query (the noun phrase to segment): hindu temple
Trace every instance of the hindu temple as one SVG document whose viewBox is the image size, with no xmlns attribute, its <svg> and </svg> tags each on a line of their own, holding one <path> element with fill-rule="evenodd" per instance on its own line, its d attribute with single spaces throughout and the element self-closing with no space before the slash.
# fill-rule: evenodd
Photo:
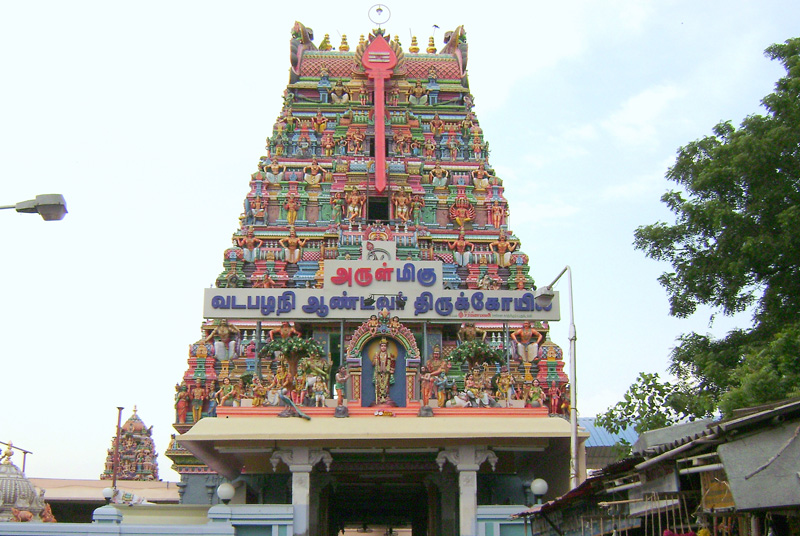
<svg viewBox="0 0 800 536">
<path fill-rule="evenodd" d="M 290 32 L 290 77 L 274 124 L 266 127 L 265 151 L 239 185 L 246 194 L 229 247 L 221 247 L 221 268 L 214 288 L 205 289 L 203 317 L 196 339 L 188 345 L 187 368 L 175 387 L 175 435 L 167 452 L 181 476 L 180 492 L 183 504 L 217 504 L 216 486 L 228 482 L 236 489 L 231 504 L 263 505 L 291 512 L 291 534 L 330 536 L 367 527 L 406 527 L 413 535 L 521 534 L 522 527 L 505 524 L 521 505 L 532 504 L 530 481 L 543 478 L 549 485 L 548 498 L 570 490 L 569 379 L 565 373 L 562 349 L 549 338 L 550 322 L 561 320 L 557 296 L 550 304 L 537 302 L 530 257 L 507 222 L 512 207 L 492 163 L 467 76 L 468 44 L 464 27 L 447 32 L 443 43 L 411 41 L 407 48 L 386 29 L 379 28 L 356 39 L 343 35 L 337 48 L 327 33 L 315 46 L 313 31 L 297 21 Z M 129 473 L 149 477 L 147 471 L 132 459 Z M 571 470 L 585 472 L 579 456 Z"/>
<path fill-rule="evenodd" d="M 133 414 L 119 427 L 119 436 L 115 434 L 107 451 L 104 471 L 100 476 L 100 480 L 113 480 L 116 471 L 116 480 L 158 480 L 157 454 L 152 436 L 152 427 L 148 428 L 138 415 L 137 408 L 134 406 Z M 114 463 L 116 455 L 118 460 L 116 467 Z"/>
</svg>

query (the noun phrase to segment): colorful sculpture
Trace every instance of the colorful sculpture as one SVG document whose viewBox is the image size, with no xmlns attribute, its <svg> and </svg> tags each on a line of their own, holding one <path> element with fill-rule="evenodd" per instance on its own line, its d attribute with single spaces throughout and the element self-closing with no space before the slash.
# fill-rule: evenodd
<svg viewBox="0 0 800 536">
<path fill-rule="evenodd" d="M 137 480 L 141 481 L 158 480 L 158 467 L 152 427 L 147 427 L 138 415 L 137 407 L 134 407 L 133 413 L 120 427 L 118 444 L 116 430 L 107 453 L 105 469 L 100 476 L 100 480 L 114 480 L 116 471 L 116 480 Z M 49 522 L 55 522 L 54 518 Z"/>
<path fill-rule="evenodd" d="M 501 267 L 506 267 L 510 265 L 511 253 L 517 248 L 517 242 L 508 241 L 505 232 L 501 231 L 498 239 L 489 244 L 490 248 L 496 255 L 496 263 Z"/>
<path fill-rule="evenodd" d="M 284 249 L 284 254 L 286 262 L 291 264 L 295 264 L 301 260 L 302 256 L 302 249 L 305 245 L 307 241 L 306 239 L 297 238 L 294 227 L 290 227 L 289 237 L 280 238 L 279 243 Z"/>
<path fill-rule="evenodd" d="M 474 249 L 475 245 L 471 242 L 465 239 L 464 231 L 462 229 L 459 233 L 458 239 L 452 242 L 448 242 L 448 247 L 453 251 L 454 259 L 457 265 L 462 266 L 468 265 L 470 261 L 470 252 Z"/>
<path fill-rule="evenodd" d="M 521 360 L 531 363 L 538 359 L 539 344 L 543 341 L 543 335 L 532 327 L 530 321 L 525 321 L 521 328 L 511 333 L 511 338 L 516 344 L 518 354 Z"/>
<path fill-rule="evenodd" d="M 388 343 L 386 338 L 382 338 L 379 345 L 379 349 L 375 351 L 371 358 L 374 369 L 373 376 L 373 381 L 375 389 L 375 402 L 377 405 L 384 404 L 391 402 L 389 395 L 389 389 L 394 383 L 395 360 L 397 356 L 388 350 Z"/>
<path fill-rule="evenodd" d="M 441 167 L 440 163 L 437 161 L 433 169 L 429 173 L 429 177 L 430 183 L 436 188 L 443 188 L 447 186 L 448 176 L 449 178 L 449 172 Z"/>
</svg>

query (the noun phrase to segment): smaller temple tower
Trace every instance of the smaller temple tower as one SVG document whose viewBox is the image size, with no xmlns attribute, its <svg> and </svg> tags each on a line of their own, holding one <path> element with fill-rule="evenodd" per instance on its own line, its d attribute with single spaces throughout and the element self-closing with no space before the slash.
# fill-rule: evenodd
<svg viewBox="0 0 800 536">
<path fill-rule="evenodd" d="M 116 471 L 118 480 L 137 480 L 141 481 L 158 480 L 158 474 L 157 455 L 152 437 L 152 426 L 148 428 L 137 414 L 137 409 L 134 405 L 133 413 L 121 427 L 119 437 L 119 458 Z M 112 480 L 114 476 L 114 462 L 115 444 L 117 440 L 116 433 L 112 439 L 111 446 L 108 450 L 104 471 L 100 476 L 100 480 Z"/>
</svg>

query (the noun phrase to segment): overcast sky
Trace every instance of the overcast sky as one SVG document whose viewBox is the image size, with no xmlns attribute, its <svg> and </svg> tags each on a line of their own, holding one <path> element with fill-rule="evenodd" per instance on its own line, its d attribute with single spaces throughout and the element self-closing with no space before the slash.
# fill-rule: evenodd
<svg viewBox="0 0 800 536">
<path fill-rule="evenodd" d="M 290 31 L 295 19 L 314 29 L 317 45 L 327 32 L 336 47 L 344 32 L 352 46 L 374 27 L 366 15 L 372 3 L 346 2 L 114 2 L 0 2 L 0 204 L 10 204 L 43 193 L 64 193 L 70 212 L 63 222 L 43 222 L 36 216 L 0 211 L 2 378 L 1 439 L 35 452 L 28 460 L 29 477 L 98 478 L 116 425 L 116 406 L 125 406 L 124 419 L 136 404 L 145 423 L 153 426 L 158 452 L 166 450 L 174 421 L 173 388 L 187 368 L 188 345 L 200 337 L 203 292 L 222 270 L 222 254 L 236 228 L 249 182 L 281 105 L 281 94 L 288 80 Z M 477 115 L 491 148 L 490 162 L 504 181 L 511 211 L 510 224 L 530 258 L 536 284 L 548 284 L 567 263 L 573 267 L 580 416 L 592 416 L 617 401 L 639 371 L 663 372 L 677 335 L 694 330 L 719 334 L 750 318 L 709 320 L 709 310 L 683 321 L 669 317 L 667 298 L 655 279 L 665 268 L 631 247 L 635 227 L 671 217 L 658 199 L 670 185 L 663 179 L 678 147 L 707 134 L 719 120 L 738 122 L 748 114 L 761 112 L 760 102 L 784 71 L 762 55 L 766 46 L 796 36 L 800 5 L 796 1 L 522 2 L 426 2 L 406 0 L 390 6 L 393 17 L 384 27 L 407 48 L 414 34 L 424 47 L 436 24 L 437 47 L 445 30 L 464 24 L 469 44 L 469 78 Z M 567 350 L 566 320 L 553 327 L 553 340 Z M 169 459 L 159 458 L 162 479 L 176 480 Z M 557 287 L 567 299 L 564 280 Z"/>
</svg>

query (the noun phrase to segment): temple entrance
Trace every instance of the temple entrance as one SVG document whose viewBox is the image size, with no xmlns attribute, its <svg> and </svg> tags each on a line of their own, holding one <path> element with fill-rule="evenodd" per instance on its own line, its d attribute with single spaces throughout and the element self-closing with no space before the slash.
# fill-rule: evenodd
<svg viewBox="0 0 800 536">
<path fill-rule="evenodd" d="M 375 536 L 383 536 L 392 528 L 391 534 L 400 534 L 414 536 L 427 536 L 433 533 L 428 530 L 430 514 L 426 487 L 420 482 L 406 482 L 399 478 L 394 481 L 383 480 L 374 482 L 365 481 L 338 482 L 327 495 L 328 501 L 327 530 L 324 536 L 337 536 L 343 529 L 345 534 L 371 534 Z"/>
<path fill-rule="evenodd" d="M 392 405 L 406 407 L 406 353 L 405 348 L 392 338 L 375 337 L 363 345 L 361 353 L 362 359 L 361 406 L 366 407 L 383 404 L 380 400 L 376 400 L 376 395 L 382 392 L 387 393 Z M 381 341 L 386 341 L 386 355 L 381 356 Z M 379 375 L 375 374 L 376 364 L 379 370 Z M 376 380 L 380 384 L 376 390 Z"/>
</svg>

